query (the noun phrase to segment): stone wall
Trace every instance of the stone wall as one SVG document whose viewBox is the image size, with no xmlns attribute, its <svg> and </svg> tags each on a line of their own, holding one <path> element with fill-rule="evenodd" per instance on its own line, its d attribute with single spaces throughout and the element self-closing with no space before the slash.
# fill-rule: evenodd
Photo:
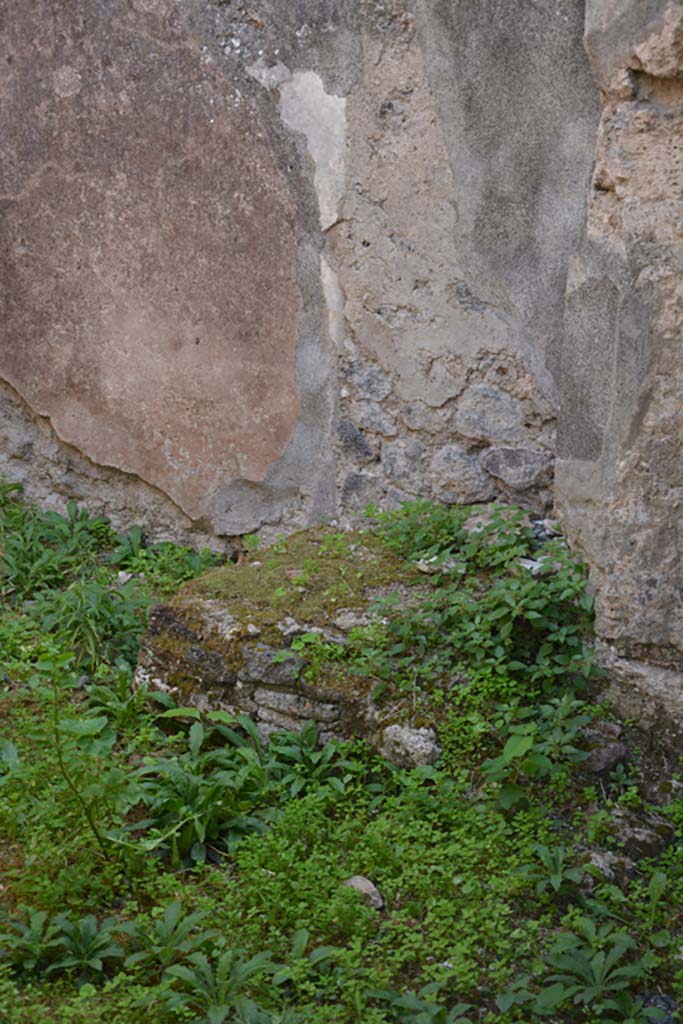
<svg viewBox="0 0 683 1024">
<path fill-rule="evenodd" d="M 653 698 L 673 707 L 683 691 L 683 363 L 681 344 L 683 309 L 683 4 L 648 0 L 601 0 L 588 4 L 586 46 L 603 101 L 585 239 L 571 261 L 568 276 L 558 455 L 557 501 L 572 539 L 588 557 L 597 594 L 598 631 L 608 644 L 603 654 L 615 677 L 621 677 L 654 708 Z"/>
<path fill-rule="evenodd" d="M 504 498 L 542 510 L 555 500 L 572 538 L 591 563 L 598 599 L 598 625 L 614 664 L 652 663 L 673 687 L 683 641 L 681 590 L 681 314 L 683 5 L 677 0 L 592 0 L 518 0 L 84 0 L 79 5 L 0 1 L 0 295 L 0 474 L 24 482 L 30 495 L 57 508 L 72 496 L 124 526 L 140 521 L 155 535 L 216 544 L 256 529 L 272 536 L 376 501 L 390 504 L 418 494 L 461 503 Z"/>
<path fill-rule="evenodd" d="M 25 482 L 30 494 L 51 505 L 76 496 L 122 525 L 142 520 L 153 533 L 195 539 L 292 528 L 375 501 L 394 502 L 415 494 L 469 502 L 504 496 L 541 508 L 551 501 L 563 295 L 567 261 L 579 240 L 598 117 L 597 96 L 580 43 L 584 12 L 578 0 L 560 0 L 550 19 L 534 5 L 511 5 L 505 0 L 348 0 L 334 3 L 309 0 L 88 0 L 78 5 L 1 3 L 0 116 L 6 156 L 0 169 L 2 312 L 0 355 L 0 473 Z"/>
</svg>

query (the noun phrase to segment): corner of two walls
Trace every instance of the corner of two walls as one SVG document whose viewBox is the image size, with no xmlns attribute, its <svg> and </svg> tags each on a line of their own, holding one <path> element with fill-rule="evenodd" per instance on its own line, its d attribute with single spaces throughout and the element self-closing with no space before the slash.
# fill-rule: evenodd
<svg viewBox="0 0 683 1024">
<path fill-rule="evenodd" d="M 0 353 L 0 473 L 25 482 L 30 495 L 55 507 L 73 496 L 124 526 L 140 520 L 152 534 L 215 544 L 256 529 L 271 535 L 377 502 L 391 504 L 419 495 L 465 503 L 501 497 L 542 511 L 555 499 L 573 540 L 586 555 L 598 590 L 598 630 L 624 654 L 674 674 L 682 643 L 680 525 L 680 243 L 681 3 L 662 0 L 587 0 L 586 45 L 604 105 L 582 48 L 583 3 L 559 0 L 551 12 L 502 0 L 348 0 L 310 4 L 268 0 L 226 7 L 207 0 L 112 2 L 105 17 L 97 0 L 57 12 L 59 33 L 18 0 L 8 0 L 12 14 L 0 45 L 0 121 L 11 157 L 0 168 L 0 222 L 4 315 Z"/>
</svg>

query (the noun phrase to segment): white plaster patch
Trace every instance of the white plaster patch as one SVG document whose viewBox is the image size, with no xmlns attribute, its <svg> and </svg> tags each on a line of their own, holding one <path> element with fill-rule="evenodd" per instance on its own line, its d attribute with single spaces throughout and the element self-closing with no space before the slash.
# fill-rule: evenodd
<svg viewBox="0 0 683 1024">
<path fill-rule="evenodd" d="M 281 61 L 269 66 L 262 57 L 246 68 L 248 74 L 268 91 L 280 90 L 279 114 L 287 127 L 305 135 L 308 148 L 315 165 L 314 182 L 319 204 L 321 228 L 324 232 L 337 222 L 345 185 L 346 119 L 346 98 L 327 94 L 319 75 L 310 71 L 293 73 Z M 325 256 L 321 255 L 320 265 L 322 286 L 328 311 L 330 338 L 338 348 L 342 347 L 346 338 L 344 307 L 345 301 L 337 274 L 330 265 Z"/>
<path fill-rule="evenodd" d="M 328 230 L 338 219 L 338 210 L 344 191 L 345 177 L 346 125 L 346 102 L 345 98 L 326 93 L 321 79 L 314 71 L 293 72 L 290 79 L 281 83 L 279 111 L 283 121 L 288 127 L 305 135 L 309 151 L 315 163 L 314 182 L 318 198 L 322 231 Z"/>
<path fill-rule="evenodd" d="M 339 349 L 343 346 L 346 336 L 344 309 L 344 298 L 337 274 L 329 264 L 325 256 L 321 254 L 321 280 L 329 318 L 329 332 L 331 340 Z"/>
</svg>

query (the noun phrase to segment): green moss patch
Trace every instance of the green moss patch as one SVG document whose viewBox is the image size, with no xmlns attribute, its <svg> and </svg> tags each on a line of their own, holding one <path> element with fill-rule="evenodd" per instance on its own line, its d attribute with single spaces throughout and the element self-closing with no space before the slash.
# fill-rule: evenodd
<svg viewBox="0 0 683 1024">
<path fill-rule="evenodd" d="M 290 615 L 301 624 L 330 625 L 341 609 L 366 610 L 377 590 L 393 588 L 419 581 L 420 574 L 385 545 L 377 535 L 368 531 L 341 532 L 330 526 L 300 532 L 261 553 L 254 554 L 246 564 L 227 565 L 209 572 L 185 586 L 178 595 L 184 603 L 193 595 L 219 601 L 239 620 L 248 620 L 272 638 L 271 628 Z"/>
</svg>

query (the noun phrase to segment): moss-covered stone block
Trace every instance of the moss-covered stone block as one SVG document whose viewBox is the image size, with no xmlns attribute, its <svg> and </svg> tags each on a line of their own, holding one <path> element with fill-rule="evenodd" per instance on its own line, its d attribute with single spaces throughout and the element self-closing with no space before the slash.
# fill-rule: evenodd
<svg viewBox="0 0 683 1024">
<path fill-rule="evenodd" d="M 242 562 L 215 569 L 185 585 L 173 599 L 154 608 L 142 643 L 137 674 L 138 681 L 170 692 L 181 705 L 248 713 L 266 733 L 279 728 L 300 729 L 310 718 L 318 721 L 323 735 L 375 737 L 383 718 L 372 697 L 376 680 L 353 671 L 342 656 L 350 631 L 372 623 L 382 614 L 374 607 L 378 597 L 393 595 L 410 602 L 424 585 L 424 576 L 391 553 L 373 533 L 322 527 L 301 532 Z M 318 634 L 334 654 L 328 659 L 292 650 L 294 640 L 306 634 Z"/>
</svg>

